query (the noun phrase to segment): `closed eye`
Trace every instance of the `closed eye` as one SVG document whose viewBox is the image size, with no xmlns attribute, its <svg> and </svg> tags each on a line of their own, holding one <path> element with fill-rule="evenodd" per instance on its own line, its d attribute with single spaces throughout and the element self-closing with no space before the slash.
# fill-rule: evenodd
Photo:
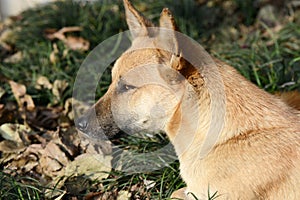
<svg viewBox="0 0 300 200">
<path fill-rule="evenodd" d="M 131 90 L 135 89 L 136 87 L 132 85 L 126 84 L 121 81 L 118 83 L 117 90 L 118 93 L 123 93 L 128 91 Z"/>
</svg>

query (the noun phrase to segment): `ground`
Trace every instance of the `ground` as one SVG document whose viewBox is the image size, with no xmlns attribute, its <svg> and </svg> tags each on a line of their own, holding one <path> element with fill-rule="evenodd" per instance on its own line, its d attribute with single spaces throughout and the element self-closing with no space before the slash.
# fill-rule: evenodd
<svg viewBox="0 0 300 200">
<path fill-rule="evenodd" d="M 162 133 L 149 137 L 126 137 L 112 141 L 116 148 L 112 148 L 109 142 L 88 140 L 78 133 L 74 126 L 74 113 L 71 102 L 81 106 L 83 111 L 88 107 L 72 98 L 73 86 L 77 71 L 88 53 L 101 42 L 119 32 L 127 30 L 121 1 L 100 1 L 93 4 L 68 1 L 62 1 L 24 12 L 7 20 L 0 24 L 0 168 L 0 199 L 128 199 L 167 199 L 174 190 L 184 186 L 178 171 L 178 162 L 174 162 L 151 172 L 143 173 L 130 173 L 122 171 L 120 167 L 135 167 L 134 162 L 143 162 L 143 158 L 137 161 L 132 161 L 121 152 L 151 152 L 169 143 L 167 139 Z M 208 52 L 238 69 L 244 76 L 264 90 L 273 93 L 300 89 L 300 7 L 296 1 L 240 0 L 221 1 L 217 0 L 157 1 L 149 0 L 145 1 L 134 1 L 134 5 L 148 17 L 156 23 L 163 7 L 169 7 L 174 14 L 181 31 L 199 42 Z M 109 68 L 103 75 L 96 94 L 97 99 L 104 94 L 110 81 Z M 124 160 L 123 166 L 113 166 L 114 160 Z M 174 154 L 170 153 L 168 157 L 159 155 L 157 159 L 173 159 Z"/>
</svg>

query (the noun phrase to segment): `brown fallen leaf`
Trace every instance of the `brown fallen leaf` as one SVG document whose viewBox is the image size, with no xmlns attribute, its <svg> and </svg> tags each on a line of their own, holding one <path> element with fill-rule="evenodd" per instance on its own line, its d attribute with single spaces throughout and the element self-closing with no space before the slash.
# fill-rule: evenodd
<svg viewBox="0 0 300 200">
<path fill-rule="evenodd" d="M 42 107 L 38 106 L 33 111 L 27 112 L 26 113 L 26 122 L 32 127 L 39 129 L 53 130 L 57 128 L 58 126 L 58 120 L 62 111 L 62 108 L 60 107 Z"/>
<path fill-rule="evenodd" d="M 100 180 L 108 177 L 109 175 L 110 174 L 106 172 L 110 172 L 112 167 L 111 164 L 112 156 L 105 156 L 97 154 L 81 154 L 75 158 L 75 160 L 69 163 L 64 170 L 64 171 L 63 175 L 67 176 L 67 177 L 75 175 L 83 175 L 83 174 L 88 177 L 92 180 Z"/>
<path fill-rule="evenodd" d="M 85 137 L 85 135 L 80 132 L 79 131 L 80 141 L 80 145 L 83 150 L 83 152 L 90 154 L 96 154 L 111 155 L 112 153 L 112 144 L 110 141 L 100 140 L 92 140 L 89 138 Z"/>
<path fill-rule="evenodd" d="M 9 28 L 6 29 L 1 31 L 0 38 L 0 43 L 9 44 L 15 44 L 16 36 L 16 34 L 14 30 Z"/>
<path fill-rule="evenodd" d="M 75 115 L 80 115 L 87 112 L 87 110 L 91 107 L 88 104 L 78 100 L 74 98 L 69 98 L 65 101 L 64 108 L 64 112 L 63 110 L 64 115 L 68 117 L 69 119 L 74 121 L 75 117 Z"/>
<path fill-rule="evenodd" d="M 146 188 L 148 190 L 154 187 L 156 183 L 155 181 L 151 180 L 144 179 L 143 181 L 144 185 Z"/>
<path fill-rule="evenodd" d="M 20 138 L 19 131 L 22 131 L 22 129 L 26 129 L 28 128 L 24 125 L 18 124 L 11 124 L 7 123 L 0 126 L 0 133 L 1 137 L 2 137 L 7 140 L 14 142 L 17 144 L 22 145 L 22 139 Z"/>
<path fill-rule="evenodd" d="M 65 80 L 55 80 L 53 84 L 52 92 L 55 97 L 56 97 L 56 102 L 53 103 L 58 103 L 58 101 L 60 101 L 63 94 L 63 93 L 69 85 L 67 81 Z"/>
<path fill-rule="evenodd" d="M 26 148 L 22 146 L 21 147 L 16 144 L 16 143 L 9 140 L 5 140 L 0 142 L 0 152 L 5 153 L 3 154 L 10 153 L 8 154 L 13 153 L 18 153 L 24 149 Z M 0 159 L 0 162 L 3 163 L 8 161 L 10 161 L 6 159 L 8 158 L 2 155 Z"/>
<path fill-rule="evenodd" d="M 62 143 L 61 148 L 63 148 L 65 152 L 66 152 L 73 158 L 77 156 L 81 153 L 82 153 L 82 147 L 80 146 L 81 142 L 76 130 L 75 126 L 71 127 L 66 130 L 61 129 L 59 136 L 60 134 L 60 139 Z"/>
<path fill-rule="evenodd" d="M 131 195 L 132 194 L 127 191 L 123 190 L 122 190 L 120 191 L 119 191 L 118 195 L 117 200 L 126 200 L 130 199 Z"/>
<path fill-rule="evenodd" d="M 46 146 L 46 147 L 43 151 L 43 153 L 40 159 L 39 166 L 44 174 L 51 177 L 55 177 L 60 174 L 60 171 L 64 168 L 62 167 L 66 166 L 69 161 L 65 154 L 62 151 L 57 144 L 56 144 L 52 141 L 50 141 Z"/>
<path fill-rule="evenodd" d="M 24 85 L 16 83 L 16 82 L 10 80 L 9 83 L 11 87 L 13 93 L 17 101 L 21 101 L 19 100 L 21 96 L 22 98 L 26 93 L 26 87 Z"/>
<path fill-rule="evenodd" d="M 13 102 L 6 102 L 3 108 L 1 109 L 0 110 L 0 124 L 8 123 L 12 123 L 15 122 L 15 118 L 16 119 L 18 114 L 17 109 L 17 105 Z"/>
<path fill-rule="evenodd" d="M 3 60 L 5 64 L 6 63 L 16 63 L 20 62 L 23 58 L 23 56 L 22 52 L 18 51 L 20 52 L 17 52 L 12 55 L 8 57 Z"/>
<path fill-rule="evenodd" d="M 0 100 L 2 97 L 6 92 L 1 86 L 0 89 Z"/>
<path fill-rule="evenodd" d="M 118 195 L 118 191 L 115 189 L 111 191 L 99 192 L 92 192 L 87 194 L 84 198 L 84 200 L 117 200 Z"/>
<path fill-rule="evenodd" d="M 17 83 L 11 80 L 10 79 L 9 83 L 15 98 L 16 98 L 17 104 L 18 102 L 19 109 L 24 110 L 30 110 L 28 111 L 34 110 L 35 106 L 34 102 L 33 101 L 31 96 L 27 94 L 26 93 L 26 89 L 25 85 Z"/>
<path fill-rule="evenodd" d="M 71 36 L 65 36 L 65 33 L 71 32 L 75 32 L 82 31 L 82 28 L 80 27 L 74 26 L 76 27 L 64 27 L 57 31 L 54 29 L 45 29 L 44 33 L 45 33 L 46 38 L 50 39 L 51 40 L 57 39 L 62 41 L 68 48 L 74 50 L 78 50 L 85 51 L 89 49 L 90 45 L 89 41 L 88 41 L 81 37 Z"/>
<path fill-rule="evenodd" d="M 74 50 L 86 51 L 89 50 L 90 45 L 89 41 L 86 40 L 81 37 L 69 36 L 68 35 L 64 41 L 65 45 L 71 49 Z"/>
<path fill-rule="evenodd" d="M 20 174 L 26 172 L 24 173 L 31 171 L 34 167 L 38 166 L 38 164 L 39 156 L 42 155 L 43 151 L 42 153 L 43 147 L 39 144 L 33 144 L 28 147 L 22 153 L 18 153 L 16 152 L 12 154 L 11 154 L 13 159 L 10 160 L 5 166 L 6 171 L 11 174 L 15 174 L 13 173 Z M 10 173 L 10 170 L 14 170 L 12 171 Z"/>
<path fill-rule="evenodd" d="M 32 144 L 28 146 L 23 150 L 25 148 L 15 148 L 11 143 L 5 142 L 7 143 L 1 142 L 0 145 L 0 149 L 2 149 L 5 154 L 0 160 L 2 164 L 6 160 L 5 169 L 9 170 L 14 169 L 16 173 L 26 173 L 32 170 L 38 174 L 42 177 L 44 176 L 49 177 L 50 181 L 60 175 L 64 167 L 67 166 L 70 161 L 70 159 L 66 154 L 65 146 L 61 140 L 57 131 L 43 137 L 52 137 L 47 139 L 40 144 Z M 21 150 L 23 151 L 20 153 Z"/>
<path fill-rule="evenodd" d="M 59 52 L 58 48 L 56 43 L 53 44 L 53 49 L 49 56 L 49 59 L 52 64 L 56 64 L 59 60 L 57 55 Z"/>
<path fill-rule="evenodd" d="M 20 99 L 22 103 L 26 108 L 26 110 L 31 111 L 35 109 L 35 106 L 34 101 L 33 101 L 31 96 L 27 94 L 26 93 L 24 97 Z"/>
<path fill-rule="evenodd" d="M 50 90 L 51 88 L 52 90 L 52 85 L 47 77 L 43 76 L 39 76 L 38 79 L 37 79 L 35 84 L 35 88 L 39 90 L 45 88 Z"/>
<path fill-rule="evenodd" d="M 97 154 L 90 154 L 86 153 L 78 156 L 71 162 L 69 162 L 65 168 L 63 168 L 57 176 L 52 182 L 50 185 L 52 185 L 59 189 L 63 187 L 66 181 L 72 177 L 76 177 L 84 176 L 86 180 L 87 179 L 92 180 L 97 180 L 104 179 L 108 177 L 111 170 L 111 164 L 112 156 L 105 156 Z M 53 195 L 58 195 L 58 193 L 53 194 L 51 193 L 47 194 L 47 198 L 52 198 L 55 196 Z"/>
<path fill-rule="evenodd" d="M 64 34 L 70 32 L 77 32 L 82 31 L 82 28 L 77 26 L 72 26 L 74 27 L 64 27 L 57 31 L 57 29 L 49 28 L 45 29 L 44 31 L 46 38 L 51 40 L 58 39 L 63 40 L 65 38 Z"/>
</svg>

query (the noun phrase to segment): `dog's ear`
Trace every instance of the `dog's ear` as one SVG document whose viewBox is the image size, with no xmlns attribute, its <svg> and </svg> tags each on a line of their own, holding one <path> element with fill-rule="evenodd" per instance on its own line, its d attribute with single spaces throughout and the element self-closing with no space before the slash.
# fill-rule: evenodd
<svg viewBox="0 0 300 200">
<path fill-rule="evenodd" d="M 129 29 L 133 38 L 134 39 L 141 36 L 145 36 L 149 35 L 147 28 L 148 27 L 154 27 L 154 26 L 151 21 L 146 18 L 133 7 L 129 0 L 123 0 L 125 9 L 126 19 Z"/>
<path fill-rule="evenodd" d="M 179 31 L 178 27 L 177 26 L 173 16 L 171 12 L 168 8 L 164 8 L 162 11 L 159 22 L 161 24 L 159 24 L 161 28 L 171 29 L 171 30 L 175 31 Z"/>
<path fill-rule="evenodd" d="M 170 61 L 171 67 L 178 71 L 182 69 L 184 64 L 181 50 L 180 49 L 178 39 L 179 30 L 172 14 L 168 8 L 164 8 L 162 11 L 159 22 L 160 24 L 159 40 L 161 45 L 163 45 L 163 48 L 170 52 L 171 52 L 171 56 Z"/>
<path fill-rule="evenodd" d="M 170 61 L 169 63 L 171 67 L 177 71 L 184 77 L 185 77 L 192 86 L 200 88 L 204 83 L 203 77 L 202 76 L 196 67 L 195 67 L 189 62 L 185 58 L 186 54 L 192 54 L 191 49 L 182 36 L 179 32 L 179 29 L 175 22 L 174 18 L 171 13 L 169 9 L 164 8 L 161 14 L 160 19 L 159 41 L 159 45 L 164 49 L 169 52 L 170 58 L 169 56 Z"/>
</svg>

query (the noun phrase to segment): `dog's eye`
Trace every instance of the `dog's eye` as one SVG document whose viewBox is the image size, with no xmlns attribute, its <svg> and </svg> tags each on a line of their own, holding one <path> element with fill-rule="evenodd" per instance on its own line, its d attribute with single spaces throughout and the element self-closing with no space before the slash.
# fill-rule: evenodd
<svg viewBox="0 0 300 200">
<path fill-rule="evenodd" d="M 123 93 L 136 88 L 137 87 L 128 84 L 120 83 L 119 82 L 117 89 L 117 90 L 119 93 Z"/>
</svg>

